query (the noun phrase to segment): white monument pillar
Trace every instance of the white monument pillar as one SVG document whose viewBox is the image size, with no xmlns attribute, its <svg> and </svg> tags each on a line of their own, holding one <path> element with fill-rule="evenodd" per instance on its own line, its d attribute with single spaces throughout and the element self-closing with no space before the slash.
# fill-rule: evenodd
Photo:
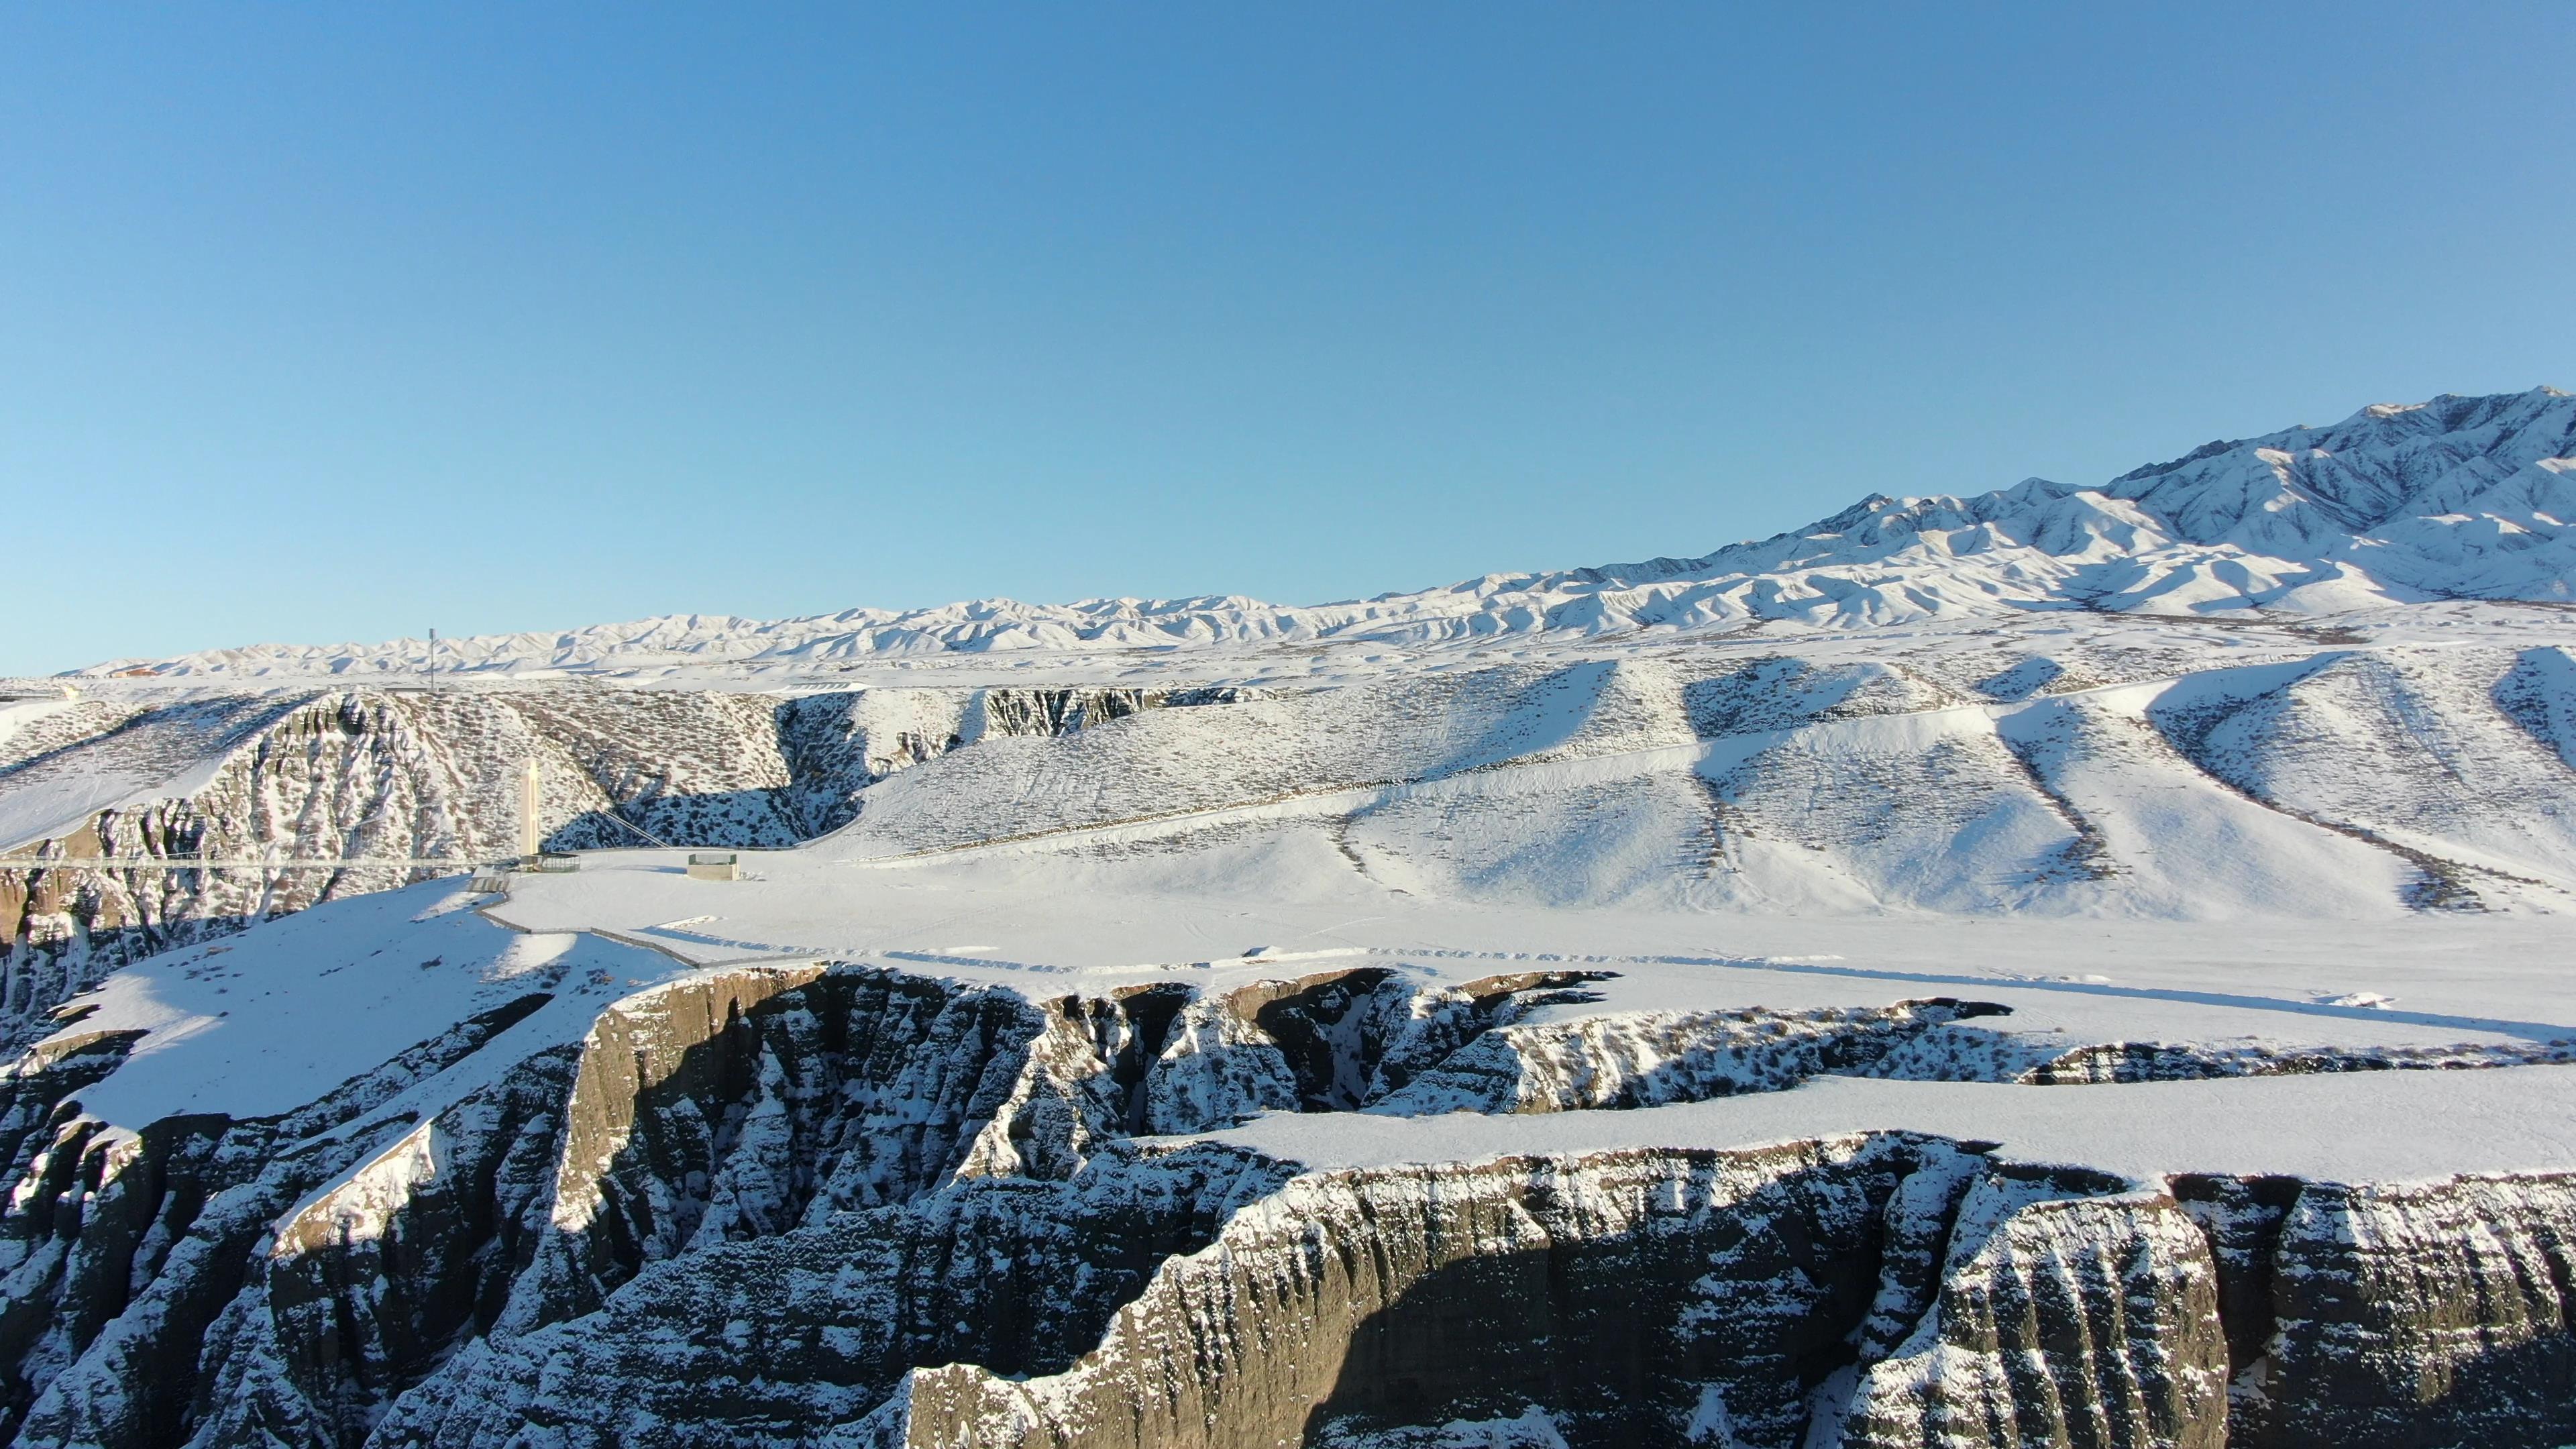
<svg viewBox="0 0 2576 1449">
<path fill-rule="evenodd" d="M 539 810 L 541 777 L 538 761 L 532 756 L 526 762 L 521 791 L 521 856 L 532 859 L 540 853 L 541 843 Z"/>
</svg>

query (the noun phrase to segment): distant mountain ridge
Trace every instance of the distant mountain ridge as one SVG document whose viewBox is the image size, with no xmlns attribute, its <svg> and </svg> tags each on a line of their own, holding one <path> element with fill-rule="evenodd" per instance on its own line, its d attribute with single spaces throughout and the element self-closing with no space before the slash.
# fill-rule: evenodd
<svg viewBox="0 0 2576 1449">
<path fill-rule="evenodd" d="M 813 663 L 956 653 L 1094 652 L 1299 642 L 1427 647 L 1525 635 L 1574 636 L 1732 628 L 1756 621 L 1835 629 L 2045 609 L 2192 614 L 2263 610 L 2313 614 L 2445 598 L 2571 601 L 2576 589 L 2576 395 L 2545 386 L 2522 393 L 2373 405 L 2334 425 L 2217 442 L 2090 488 L 2037 479 L 1974 497 L 1873 495 L 1806 528 L 1691 558 L 1474 579 L 1435 589 L 1313 606 L 1280 606 L 1238 596 L 1035 605 L 1000 598 L 903 611 L 864 609 L 777 622 L 690 614 L 579 629 L 443 640 L 435 657 L 421 640 L 323 646 L 263 645 L 93 666 L 82 675 L 146 669 L 168 676 L 294 676 L 547 669 L 598 672 L 684 663 Z"/>
</svg>

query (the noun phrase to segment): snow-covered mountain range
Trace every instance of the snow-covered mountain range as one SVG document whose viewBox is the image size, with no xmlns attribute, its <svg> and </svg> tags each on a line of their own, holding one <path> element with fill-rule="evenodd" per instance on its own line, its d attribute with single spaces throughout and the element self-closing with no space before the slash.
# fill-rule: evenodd
<svg viewBox="0 0 2576 1449">
<path fill-rule="evenodd" d="M 971 606 L 771 623 L 691 618 L 445 645 L 226 651 L 0 690 L 0 1440 L 12 1445 L 291 1449 L 970 1449 L 1988 1449 L 2272 1449 L 2576 1443 L 2576 544 L 2576 398 L 2550 391 L 2367 409 L 2342 424 L 2211 446 L 2089 489 L 2035 481 L 1971 499 L 1874 497 L 1809 529 L 1712 553 L 1292 610 L 1236 599 Z M 533 827 L 550 868 L 503 868 Z"/>
<path fill-rule="evenodd" d="M 2208 445 L 2093 487 L 2036 479 L 1972 498 L 1872 496 L 1808 528 L 1690 558 L 1470 580 L 1441 588 L 1317 606 L 1280 606 L 1234 596 L 1038 605 L 998 599 L 903 611 L 861 609 L 778 622 L 689 614 L 563 631 L 365 645 L 263 645 L 96 666 L 92 675 L 147 667 L 162 675 L 288 676 L 550 669 L 611 672 L 679 663 L 817 663 L 957 653 L 1163 651 L 1246 644 L 1432 646 L 1523 636 L 1601 636 L 1642 630 L 1681 633 L 1760 622 L 1838 628 L 2043 609 L 2208 614 L 2261 610 L 2319 614 L 2378 604 L 2456 598 L 2562 602 L 2576 595 L 2576 395 L 2545 387 L 2530 392 L 2367 407 L 2340 423 Z"/>
</svg>

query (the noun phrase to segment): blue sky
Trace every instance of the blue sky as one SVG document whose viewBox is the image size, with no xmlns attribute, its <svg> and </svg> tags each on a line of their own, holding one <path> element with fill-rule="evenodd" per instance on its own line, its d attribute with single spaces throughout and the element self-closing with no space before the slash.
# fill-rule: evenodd
<svg viewBox="0 0 2576 1449">
<path fill-rule="evenodd" d="M 2576 9 L 2536 5 L 1619 7 L 1479 5 L 19 6 L 0 11 L 0 504 L 16 613 L 0 674 L 229 644 L 551 628 L 688 610 L 774 616 L 1004 594 L 1036 600 L 1223 592 L 1310 603 L 1503 571 L 1696 552 L 1815 519 L 1868 492 L 1978 492 L 2034 474 L 2091 482 L 2207 440 L 2338 418 L 2371 401 L 2576 384 Z"/>
</svg>

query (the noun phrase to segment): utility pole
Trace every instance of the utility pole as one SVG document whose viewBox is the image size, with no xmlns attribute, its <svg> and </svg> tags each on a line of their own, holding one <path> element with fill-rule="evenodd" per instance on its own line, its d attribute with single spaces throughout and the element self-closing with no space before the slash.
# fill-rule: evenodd
<svg viewBox="0 0 2576 1449">
<path fill-rule="evenodd" d="M 532 862 L 540 853 L 539 808 L 541 779 L 539 762 L 532 755 L 526 763 L 522 780 L 521 803 L 521 856 Z"/>
</svg>

